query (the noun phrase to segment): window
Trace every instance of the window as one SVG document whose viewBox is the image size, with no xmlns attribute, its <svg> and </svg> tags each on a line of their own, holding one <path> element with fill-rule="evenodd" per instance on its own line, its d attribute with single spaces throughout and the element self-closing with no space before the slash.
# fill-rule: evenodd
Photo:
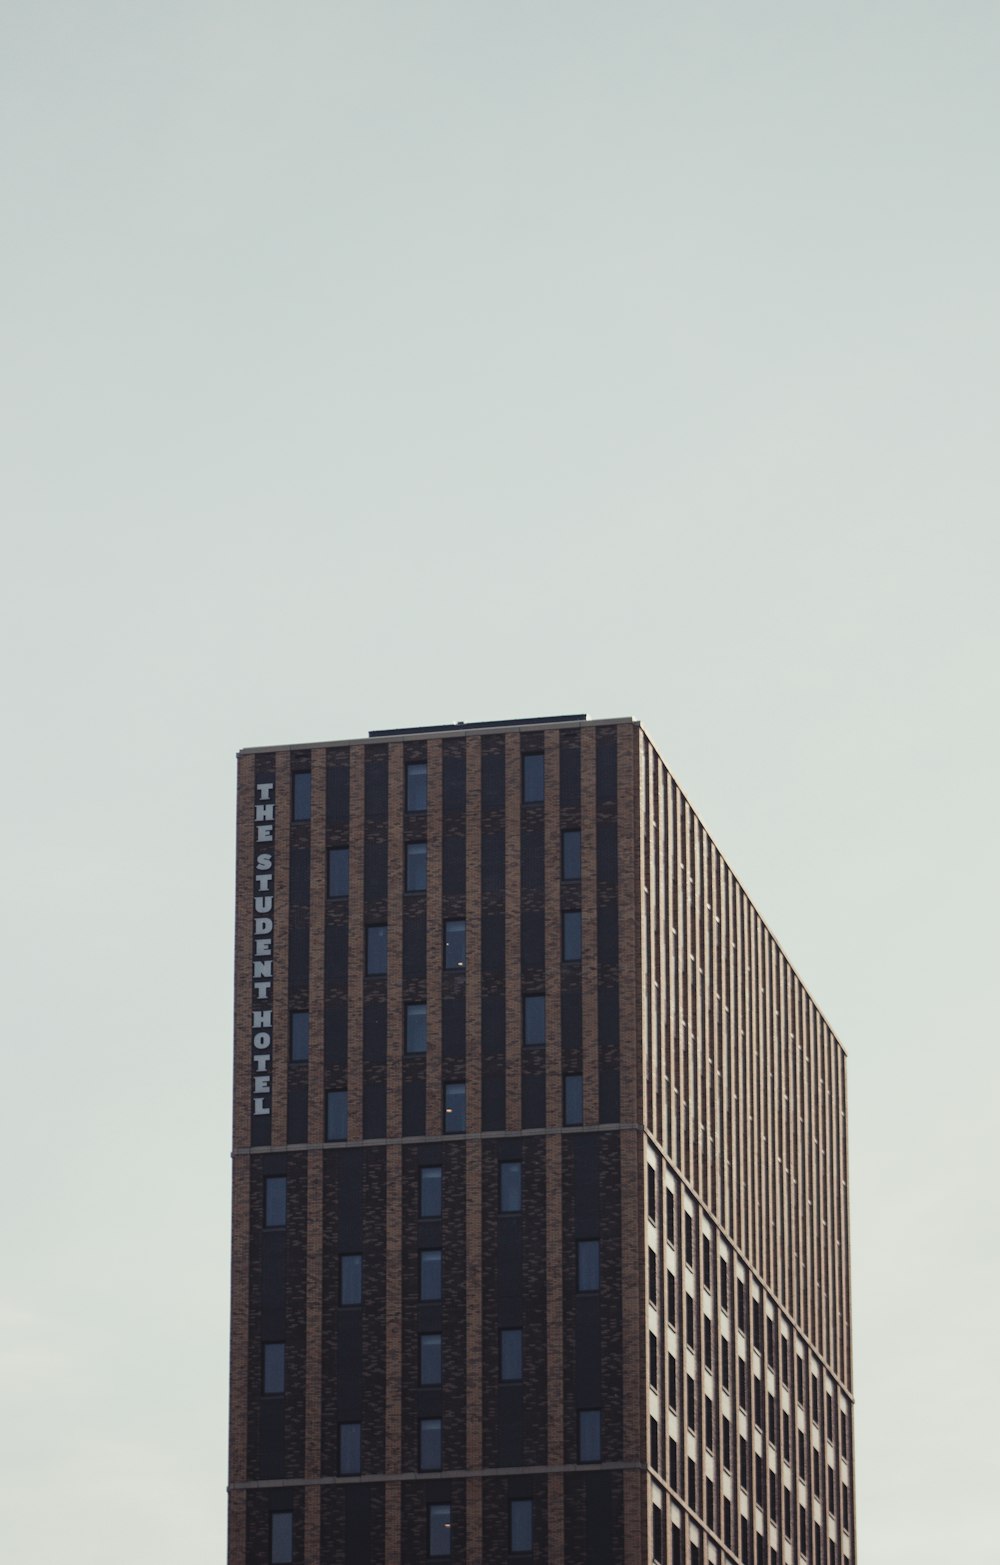
<svg viewBox="0 0 1000 1565">
<path fill-rule="evenodd" d="M 581 832 L 577 830 L 568 830 L 562 832 L 562 878 L 566 880 L 579 880 L 581 876 Z"/>
<path fill-rule="evenodd" d="M 658 1423 L 654 1416 L 649 1417 L 649 1456 L 650 1464 L 655 1470 L 659 1470 L 659 1432 Z"/>
<path fill-rule="evenodd" d="M 293 809 L 293 820 L 298 821 L 309 820 L 311 815 L 311 773 L 307 771 L 292 773 Z"/>
<path fill-rule="evenodd" d="M 570 962 L 577 962 L 581 960 L 582 952 L 582 941 L 581 912 L 574 910 L 564 910 L 562 917 L 562 941 L 563 949 L 562 953 L 563 961 Z"/>
<path fill-rule="evenodd" d="M 338 847 L 328 850 L 328 897 L 333 898 L 347 898 L 349 889 L 349 849 L 345 847 Z"/>
<path fill-rule="evenodd" d="M 387 971 L 387 925 L 368 926 L 366 933 L 366 971 L 368 975 L 384 975 Z"/>
<path fill-rule="evenodd" d="M 406 843 L 406 892 L 425 891 L 427 886 L 427 842 Z"/>
<path fill-rule="evenodd" d="M 522 1355 L 523 1337 L 521 1329 L 505 1329 L 500 1331 L 499 1355 L 500 1371 L 500 1380 L 504 1382 L 519 1382 L 522 1378 Z"/>
<path fill-rule="evenodd" d="M 405 1049 L 408 1054 L 425 1054 L 427 1046 L 427 1007 L 425 1003 L 406 1004 L 405 1037 Z"/>
<path fill-rule="evenodd" d="M 362 1302 L 362 1256 L 358 1254 L 345 1254 L 340 1257 L 340 1306 L 359 1306 Z"/>
<path fill-rule="evenodd" d="M 444 1134 L 463 1134 L 466 1129 L 466 1086 L 464 1082 L 445 1083 L 444 1092 Z"/>
<path fill-rule="evenodd" d="M 564 1077 L 564 1124 L 570 1126 L 583 1124 L 583 1079 L 581 1074 L 571 1074 Z"/>
<path fill-rule="evenodd" d="M 291 1015 L 290 1036 L 290 1054 L 292 1062 L 301 1062 L 308 1060 L 309 1048 L 309 1013 L 302 1011 L 293 1011 Z"/>
<path fill-rule="evenodd" d="M 339 1474 L 347 1476 L 361 1474 L 361 1423 L 341 1423 L 339 1429 Z"/>
<path fill-rule="evenodd" d="M 533 1552 L 533 1503 L 530 1498 L 512 1499 L 509 1503 L 509 1549 L 512 1554 Z"/>
<path fill-rule="evenodd" d="M 347 1090 L 332 1090 L 327 1093 L 326 1104 L 326 1141 L 345 1141 L 347 1137 Z"/>
<path fill-rule="evenodd" d="M 522 1163 L 518 1161 L 502 1161 L 499 1166 L 499 1208 L 502 1213 L 516 1213 L 522 1211 Z"/>
<path fill-rule="evenodd" d="M 579 1292 L 596 1292 L 599 1288 L 599 1241 L 594 1239 L 577 1240 L 577 1288 Z"/>
<path fill-rule="evenodd" d="M 652 1548 L 654 1565 L 662 1565 L 663 1559 L 663 1514 L 660 1506 L 654 1504 L 652 1516 Z"/>
<path fill-rule="evenodd" d="M 647 1164 L 647 1213 L 648 1221 L 655 1224 L 656 1220 L 656 1170 L 651 1166 Z"/>
<path fill-rule="evenodd" d="M 649 1378 L 650 1384 L 654 1389 L 658 1389 L 658 1344 L 656 1336 L 650 1331 L 648 1335 L 649 1353 Z"/>
<path fill-rule="evenodd" d="M 420 1386 L 436 1386 L 442 1383 L 442 1347 L 440 1333 L 421 1333 L 420 1338 Z"/>
<path fill-rule="evenodd" d="M 438 1504 L 428 1506 L 428 1556 L 433 1557 L 451 1557 L 451 1504 Z"/>
<path fill-rule="evenodd" d="M 545 1044 L 545 994 L 535 994 L 523 996 L 523 1041 L 525 1046 L 536 1046 Z"/>
<path fill-rule="evenodd" d="M 442 1168 L 438 1166 L 425 1166 L 420 1169 L 419 1210 L 421 1218 L 440 1218 L 442 1211 Z"/>
<path fill-rule="evenodd" d="M 524 803 L 542 802 L 544 796 L 544 756 L 541 752 L 522 755 L 522 797 Z"/>
<path fill-rule="evenodd" d="M 601 1461 L 601 1410 L 580 1410 L 578 1414 L 578 1459 L 580 1463 Z"/>
<path fill-rule="evenodd" d="M 425 1471 L 440 1471 L 442 1467 L 442 1424 L 440 1418 L 424 1418 L 420 1420 L 419 1435 L 419 1469 Z"/>
<path fill-rule="evenodd" d="M 270 1565 L 291 1565 L 293 1558 L 293 1513 L 290 1511 L 272 1512 L 270 1520 Z"/>
<path fill-rule="evenodd" d="M 269 1176 L 264 1178 L 264 1226 L 268 1228 L 283 1228 L 286 1224 L 287 1200 L 287 1180 L 285 1176 Z"/>
<path fill-rule="evenodd" d="M 464 920 L 449 920 L 445 922 L 444 964 L 446 969 L 464 969 L 466 961 L 466 924 Z"/>
<path fill-rule="evenodd" d="M 277 1395 L 285 1392 L 285 1344 L 281 1342 L 267 1342 L 263 1344 L 262 1365 L 262 1390 L 265 1395 Z"/>
<path fill-rule="evenodd" d="M 427 763 L 418 762 L 406 764 L 406 811 L 411 812 L 425 811 L 427 807 Z"/>
<path fill-rule="evenodd" d="M 440 1249 L 422 1249 L 420 1253 L 420 1301 L 439 1301 L 442 1296 L 442 1253 Z"/>
</svg>

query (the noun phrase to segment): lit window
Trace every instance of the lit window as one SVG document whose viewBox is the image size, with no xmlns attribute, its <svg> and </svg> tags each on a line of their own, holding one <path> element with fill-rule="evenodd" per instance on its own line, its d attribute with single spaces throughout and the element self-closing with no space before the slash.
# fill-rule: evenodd
<svg viewBox="0 0 1000 1565">
<path fill-rule="evenodd" d="M 328 1092 L 326 1098 L 326 1141 L 345 1141 L 347 1137 L 348 1119 L 347 1090 L 334 1090 Z"/>
<path fill-rule="evenodd" d="M 582 958 L 582 938 L 581 913 L 576 910 L 564 910 L 562 916 L 563 954 L 563 960 L 567 962 L 579 962 Z"/>
<path fill-rule="evenodd" d="M 444 1134 L 455 1134 L 464 1133 L 466 1129 L 466 1086 L 464 1082 L 445 1083 L 444 1092 Z"/>
<path fill-rule="evenodd" d="M 533 1546 L 533 1503 L 530 1497 L 510 1500 L 509 1519 L 509 1549 L 512 1554 L 524 1553 L 531 1554 Z"/>
<path fill-rule="evenodd" d="M 564 1077 L 564 1124 L 568 1126 L 583 1125 L 583 1079 L 581 1074 L 571 1074 Z"/>
<path fill-rule="evenodd" d="M 599 1288 L 599 1258 L 600 1246 L 598 1240 L 591 1239 L 577 1241 L 577 1287 L 579 1292 L 596 1292 Z"/>
<path fill-rule="evenodd" d="M 544 797 L 544 755 L 540 753 L 531 753 L 522 756 L 523 803 L 541 802 Z"/>
<path fill-rule="evenodd" d="M 427 846 L 426 841 L 406 844 L 406 888 L 407 892 L 425 891 L 427 886 Z"/>
<path fill-rule="evenodd" d="M 419 1209 L 421 1218 L 437 1218 L 441 1216 L 442 1208 L 442 1168 L 438 1166 L 425 1166 L 420 1169 L 420 1200 Z"/>
<path fill-rule="evenodd" d="M 444 965 L 446 969 L 464 969 L 466 961 L 466 924 L 464 920 L 446 920 L 445 927 L 444 954 Z"/>
<path fill-rule="evenodd" d="M 308 1060 L 309 1048 L 309 1013 L 304 1011 L 293 1011 L 291 1015 L 290 1038 L 290 1053 L 292 1062 L 301 1062 Z"/>
<path fill-rule="evenodd" d="M 524 995 L 523 1004 L 523 1038 L 525 1046 L 545 1045 L 545 994 L 540 994 Z"/>
<path fill-rule="evenodd" d="M 292 1565 L 293 1555 L 293 1513 L 289 1511 L 273 1512 L 270 1519 L 270 1565 Z"/>
<path fill-rule="evenodd" d="M 361 1423 L 341 1423 L 339 1431 L 339 1473 L 348 1476 L 361 1474 Z"/>
<path fill-rule="evenodd" d="M 412 812 L 425 811 L 427 807 L 427 768 L 426 763 L 409 763 L 406 768 L 406 810 Z"/>
<path fill-rule="evenodd" d="M 368 975 L 384 975 L 387 971 L 387 925 L 368 926 L 366 932 L 366 971 Z"/>
<path fill-rule="evenodd" d="M 264 1181 L 264 1225 L 269 1228 L 280 1228 L 286 1226 L 287 1196 L 287 1180 L 285 1176 L 267 1176 Z"/>
<path fill-rule="evenodd" d="M 292 773 L 293 805 L 293 820 L 298 821 L 309 820 L 311 815 L 311 773 L 306 771 Z"/>
<path fill-rule="evenodd" d="M 425 1471 L 440 1471 L 442 1466 L 442 1424 L 440 1418 L 425 1418 L 420 1420 L 419 1439 L 419 1469 Z"/>
<path fill-rule="evenodd" d="M 359 1306 L 362 1302 L 362 1258 L 360 1254 L 345 1254 L 340 1257 L 340 1306 Z"/>
<path fill-rule="evenodd" d="M 581 832 L 577 830 L 567 830 L 562 833 L 562 878 L 566 880 L 579 880 L 581 876 Z"/>
<path fill-rule="evenodd" d="M 420 1251 L 420 1300 L 427 1302 L 439 1301 L 442 1296 L 442 1252 L 438 1249 L 425 1249 Z"/>
<path fill-rule="evenodd" d="M 281 1342 L 263 1343 L 262 1366 L 262 1390 L 265 1395 L 273 1395 L 282 1394 L 285 1389 L 285 1344 Z"/>
<path fill-rule="evenodd" d="M 436 1386 L 442 1383 L 442 1345 L 440 1333 L 422 1333 L 420 1337 L 420 1385 L 425 1386 Z"/>
<path fill-rule="evenodd" d="M 501 1161 L 499 1168 L 499 1208 L 502 1213 L 516 1213 L 522 1210 L 522 1161 Z"/>
<path fill-rule="evenodd" d="M 405 1045 L 407 1054 L 425 1054 L 427 1046 L 427 1007 L 425 1003 L 415 1003 L 406 1005 L 406 1024 Z"/>
<path fill-rule="evenodd" d="M 601 1410 L 580 1410 L 578 1416 L 578 1459 L 580 1463 L 601 1462 Z"/>
<path fill-rule="evenodd" d="M 451 1556 L 451 1504 L 438 1504 L 428 1506 L 428 1555 L 433 1558 Z"/>
<path fill-rule="evenodd" d="M 332 898 L 347 898 L 349 890 L 349 849 L 345 847 L 338 847 L 328 850 L 328 896 Z"/>
<path fill-rule="evenodd" d="M 500 1380 L 506 1382 L 519 1382 L 522 1378 L 522 1331 L 518 1329 L 505 1329 L 500 1331 Z"/>
</svg>

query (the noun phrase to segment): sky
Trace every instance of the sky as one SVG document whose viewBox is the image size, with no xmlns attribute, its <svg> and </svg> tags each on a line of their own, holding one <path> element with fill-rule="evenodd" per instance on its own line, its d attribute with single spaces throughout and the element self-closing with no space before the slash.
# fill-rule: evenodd
<svg viewBox="0 0 1000 1565">
<path fill-rule="evenodd" d="M 383 727 L 554 712 L 639 716 L 849 1053 L 859 1553 L 862 1565 L 998 1561 L 995 1303 L 998 1294 L 996 961 L 1000 324 L 1000 10 L 991 2 L 659 3 L 261 0 L 0 0 L 0 635 L 3 639 L 5 1048 L 0 1143 L 0 1551 L 36 1565 L 212 1565 L 224 1558 L 235 751 L 244 746 L 332 740 Z"/>
</svg>

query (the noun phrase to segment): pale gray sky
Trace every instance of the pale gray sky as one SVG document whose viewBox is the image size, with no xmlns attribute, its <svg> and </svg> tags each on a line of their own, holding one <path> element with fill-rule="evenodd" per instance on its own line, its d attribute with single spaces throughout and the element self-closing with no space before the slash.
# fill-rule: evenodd
<svg viewBox="0 0 1000 1565">
<path fill-rule="evenodd" d="M 33 1565 L 217 1565 L 224 1539 L 234 752 L 239 746 L 349 736 L 377 726 L 560 711 L 639 715 L 846 1046 L 850 1062 L 861 1565 L 998 1561 L 996 890 L 1000 11 L 994 3 L 563 3 L 10 0 L 0 4 L 0 245 L 6 891 L 0 1384 L 0 1552 Z"/>
</svg>

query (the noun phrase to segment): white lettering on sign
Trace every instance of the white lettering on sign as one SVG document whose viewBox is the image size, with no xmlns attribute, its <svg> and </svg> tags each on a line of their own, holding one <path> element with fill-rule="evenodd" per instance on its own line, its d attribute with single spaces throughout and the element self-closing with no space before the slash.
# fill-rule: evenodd
<svg viewBox="0 0 1000 1565">
<path fill-rule="evenodd" d="M 253 1113 L 255 1117 L 270 1116 L 272 1039 L 272 1011 L 269 1007 L 273 997 L 272 918 L 265 916 L 273 911 L 273 854 L 269 851 L 256 851 L 254 866 L 253 972 L 252 1055 L 253 1086 L 252 1091 Z M 273 782 L 257 782 L 254 821 L 256 845 L 273 842 L 274 804 L 272 800 L 274 786 Z"/>
</svg>

